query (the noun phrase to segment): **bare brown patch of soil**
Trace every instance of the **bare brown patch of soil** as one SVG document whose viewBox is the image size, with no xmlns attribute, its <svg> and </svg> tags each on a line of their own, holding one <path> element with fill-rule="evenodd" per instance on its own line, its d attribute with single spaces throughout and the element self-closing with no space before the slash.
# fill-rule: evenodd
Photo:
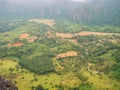
<svg viewBox="0 0 120 90">
<path fill-rule="evenodd" d="M 9 47 L 14 46 L 15 47 L 19 47 L 23 45 L 23 43 L 19 42 L 12 44 L 9 43 L 8 45 Z"/>
<path fill-rule="evenodd" d="M 28 41 L 29 43 L 33 42 L 38 38 L 34 37 L 30 37 L 30 35 L 26 33 L 23 33 L 25 34 L 20 35 L 19 39 L 27 39 L 27 43 Z"/>
<path fill-rule="evenodd" d="M 78 42 L 77 41 L 79 40 L 75 39 L 71 39 L 69 40 L 71 43 L 75 43 L 73 44 L 78 45 Z"/>
<path fill-rule="evenodd" d="M 26 33 L 19 36 L 21 37 L 18 38 L 23 39 L 27 39 L 30 35 Z"/>
<path fill-rule="evenodd" d="M 61 33 L 56 32 L 56 36 L 58 37 L 67 38 L 72 38 L 74 35 L 73 34 Z"/>
<path fill-rule="evenodd" d="M 13 45 L 10 43 L 9 42 L 7 46 L 10 47 Z"/>
<path fill-rule="evenodd" d="M 54 38 L 54 34 L 52 30 L 50 30 L 46 32 L 45 35 L 50 38 Z"/>
<path fill-rule="evenodd" d="M 114 33 L 110 33 L 98 32 L 84 31 L 81 32 L 72 34 L 68 33 L 60 33 L 56 32 L 56 36 L 58 37 L 65 38 L 69 38 L 69 39 L 76 36 L 86 36 L 95 35 L 102 36 L 115 35 L 120 35 L 120 34 Z"/>
<path fill-rule="evenodd" d="M 56 22 L 52 19 L 31 19 L 27 21 L 29 21 L 29 22 L 42 23 L 47 25 L 51 27 L 53 27 L 53 26 L 55 23 Z"/>
<path fill-rule="evenodd" d="M 17 42 L 18 43 L 15 43 L 11 46 L 18 47 L 19 47 L 23 45 L 23 43 Z"/>
<path fill-rule="evenodd" d="M 99 32 L 94 32 L 86 31 L 82 31 L 84 32 L 75 33 L 75 36 L 83 36 L 96 35 L 102 36 L 111 35 L 120 35 L 120 34 L 113 33 L 109 33 Z"/>
<path fill-rule="evenodd" d="M 38 38 L 35 37 L 31 37 L 33 38 L 29 38 L 26 40 L 30 43 L 33 42 Z"/>
<path fill-rule="evenodd" d="M 77 53 L 78 52 L 72 51 L 68 51 L 65 53 L 63 53 L 56 55 L 56 58 L 63 58 L 67 57 L 78 56 Z"/>
</svg>

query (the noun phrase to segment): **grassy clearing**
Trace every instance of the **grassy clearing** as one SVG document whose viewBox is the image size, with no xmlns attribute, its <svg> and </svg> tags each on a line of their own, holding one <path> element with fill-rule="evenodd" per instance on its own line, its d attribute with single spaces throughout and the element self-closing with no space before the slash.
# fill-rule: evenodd
<svg viewBox="0 0 120 90">
<path fill-rule="evenodd" d="M 106 75 L 102 75 L 102 76 L 96 74 L 94 75 L 95 74 L 90 74 L 90 73 L 86 71 L 83 73 L 85 74 L 83 75 L 88 77 L 88 82 L 92 83 L 93 85 L 92 89 L 93 88 L 92 90 L 107 90 L 105 89 L 114 90 L 119 90 L 120 88 L 119 87 L 120 83 L 114 80 L 109 79 Z"/>
<path fill-rule="evenodd" d="M 35 87 L 40 84 L 45 88 L 48 88 L 50 90 L 56 90 L 55 87 L 55 85 L 59 85 L 60 83 L 60 77 L 57 75 L 53 73 L 44 75 L 36 75 L 33 73 L 24 73 L 19 75 L 21 76 L 13 80 L 17 82 L 16 86 L 17 85 L 19 89 L 20 90 L 31 90 L 31 87 L 35 86 Z"/>
<path fill-rule="evenodd" d="M 62 67 L 56 58 L 53 58 L 53 63 L 55 67 L 55 70 L 58 72 L 62 71 L 64 67 Z"/>
<path fill-rule="evenodd" d="M 3 75 L 7 74 L 5 75 L 9 74 L 9 68 L 15 68 L 16 65 L 18 65 L 18 63 L 14 61 L 8 60 L 0 60 L 0 74 Z"/>
<path fill-rule="evenodd" d="M 59 85 L 61 80 L 59 75 L 57 75 L 54 73 L 47 74 L 43 75 L 38 75 L 31 72 L 23 68 L 18 65 L 18 62 L 16 62 L 9 60 L 0 60 L 0 75 L 7 77 L 8 79 L 13 81 L 19 89 L 20 90 L 31 90 L 32 85 L 33 86 L 37 87 L 36 86 L 40 84 L 45 88 L 48 88 L 50 90 L 56 90 L 55 85 Z M 14 70 L 12 72 L 8 69 L 11 68 Z M 16 66 L 20 67 L 19 68 L 17 71 Z M 13 77 L 10 77 L 11 76 Z"/>
<path fill-rule="evenodd" d="M 23 68 L 20 66 L 19 66 L 17 61 L 7 60 L 0 60 L 0 68 L 1 70 L 0 75 L 4 76 L 8 79 L 13 81 L 19 89 L 20 90 L 31 90 L 32 87 L 35 87 L 39 85 L 40 84 L 45 88 L 51 90 L 57 90 L 56 85 L 59 86 L 57 85 L 63 84 L 63 86 L 68 87 L 74 87 L 78 86 L 80 82 L 78 78 L 74 76 L 74 74 L 72 73 L 64 75 L 58 75 L 54 73 L 51 73 L 42 75 L 38 75 L 27 70 L 28 69 Z M 8 70 L 11 68 L 12 68 L 12 71 Z M 17 69 L 15 68 L 20 67 Z M 54 62 L 56 62 L 55 60 Z"/>
<path fill-rule="evenodd" d="M 81 81 L 77 78 L 73 72 L 68 72 L 68 73 L 62 76 L 62 83 L 61 81 L 62 85 L 62 86 L 67 87 L 76 87 L 77 86 L 78 87 L 80 85 Z"/>
<path fill-rule="evenodd" d="M 28 70 L 23 68 L 19 66 L 17 61 L 7 60 L 0 60 L 0 75 L 4 76 L 13 81 L 19 89 L 20 90 L 31 90 L 32 87 L 35 87 L 40 84 L 45 88 L 48 88 L 50 90 L 56 90 L 56 85 L 60 85 L 61 82 L 64 85 L 62 86 L 68 87 L 68 86 L 72 87 L 77 86 L 81 83 L 79 79 L 74 76 L 74 72 L 73 74 L 72 72 L 65 75 L 61 75 L 61 76 L 54 73 L 47 74 L 43 75 L 38 75 L 29 71 Z M 95 90 L 106 90 L 107 87 L 110 90 L 118 90 L 120 89 L 119 87 L 120 83 L 114 80 L 109 79 L 107 76 L 103 75 L 102 76 L 94 74 L 90 74 L 89 72 L 85 71 L 84 71 L 83 75 L 88 77 L 88 81 L 89 83 L 93 83 L 93 87 L 90 89 Z M 8 69 L 11 68 L 13 68 L 13 71 L 12 72 Z M 19 67 L 17 71 L 16 66 Z"/>
</svg>

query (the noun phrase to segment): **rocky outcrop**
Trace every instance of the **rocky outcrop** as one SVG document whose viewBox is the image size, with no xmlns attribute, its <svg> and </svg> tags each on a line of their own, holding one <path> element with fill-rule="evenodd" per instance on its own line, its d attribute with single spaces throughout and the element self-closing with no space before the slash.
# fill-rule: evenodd
<svg viewBox="0 0 120 90">
<path fill-rule="evenodd" d="M 18 88 L 11 82 L 6 80 L 2 77 L 0 75 L 0 90 L 18 90 Z"/>
</svg>

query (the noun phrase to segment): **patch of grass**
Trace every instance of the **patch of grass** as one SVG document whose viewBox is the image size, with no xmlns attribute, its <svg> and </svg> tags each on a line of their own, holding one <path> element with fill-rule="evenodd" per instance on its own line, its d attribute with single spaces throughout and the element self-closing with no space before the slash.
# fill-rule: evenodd
<svg viewBox="0 0 120 90">
<path fill-rule="evenodd" d="M 44 75 L 37 75 L 33 73 L 27 72 L 29 73 L 25 73 L 21 74 L 19 78 L 14 79 L 15 82 L 16 80 L 17 84 L 16 85 L 18 86 L 19 90 L 31 90 L 31 87 L 34 86 L 35 87 L 39 85 L 40 83 L 44 88 L 48 88 L 50 90 L 56 90 L 55 85 L 59 85 L 60 83 L 60 77 L 57 75 L 53 73 L 48 74 Z"/>
<path fill-rule="evenodd" d="M 28 69 L 23 68 L 18 65 L 18 62 L 15 62 L 11 60 L 0 60 L 0 70 L 1 68 L 0 72 L 0 76 L 1 75 L 11 80 L 15 83 L 19 90 L 31 90 L 32 85 L 33 86 L 37 87 L 36 86 L 40 84 L 45 88 L 48 88 L 50 90 L 56 90 L 55 86 L 60 84 L 61 79 L 60 76 L 54 73 L 51 73 L 43 75 L 38 75 L 27 70 Z M 14 70 L 12 72 L 8 69 L 11 68 Z M 16 66 L 19 67 L 16 71 Z M 11 76 L 13 77 L 10 77 Z"/>
<path fill-rule="evenodd" d="M 116 90 L 120 89 L 119 87 L 120 83 L 115 80 L 112 80 L 108 78 L 108 76 L 101 74 L 103 75 L 92 74 L 88 73 L 90 72 L 84 71 L 84 76 L 87 76 L 88 78 L 88 82 L 91 83 L 92 83 L 93 87 L 93 89 L 91 90 L 106 90 L 107 89 L 112 90 Z"/>
</svg>

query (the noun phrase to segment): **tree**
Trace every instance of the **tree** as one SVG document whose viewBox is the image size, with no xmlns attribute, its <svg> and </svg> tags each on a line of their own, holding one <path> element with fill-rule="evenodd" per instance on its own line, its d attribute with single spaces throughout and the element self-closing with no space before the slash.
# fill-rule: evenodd
<svg viewBox="0 0 120 90">
<path fill-rule="evenodd" d="M 42 85 L 38 85 L 36 88 L 36 90 L 44 90 L 43 86 Z"/>
</svg>

